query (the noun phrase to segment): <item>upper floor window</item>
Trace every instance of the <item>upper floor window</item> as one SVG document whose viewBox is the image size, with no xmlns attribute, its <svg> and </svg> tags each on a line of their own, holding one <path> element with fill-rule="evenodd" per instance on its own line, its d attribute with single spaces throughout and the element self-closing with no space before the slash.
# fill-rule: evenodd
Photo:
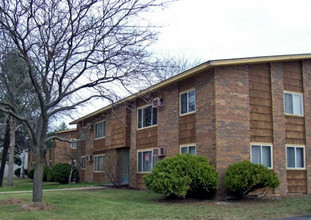
<svg viewBox="0 0 311 220">
<path fill-rule="evenodd" d="M 94 167 L 94 171 L 100 172 L 98 171 L 104 171 L 104 155 L 94 155 L 94 161 L 95 159 Z"/>
<path fill-rule="evenodd" d="M 196 155 L 196 146 L 194 145 L 190 145 L 188 146 L 181 146 L 180 148 L 180 152 L 181 154 L 185 154 L 190 153 L 188 154 Z"/>
<path fill-rule="evenodd" d="M 303 116 L 303 101 L 302 94 L 298 93 L 296 93 L 284 92 L 284 103 L 285 113 L 287 114 L 294 115 Z"/>
<path fill-rule="evenodd" d="M 105 137 L 105 121 L 100 122 L 95 124 L 95 139 L 103 137 Z"/>
<path fill-rule="evenodd" d="M 195 104 L 196 100 L 195 93 L 194 89 L 180 94 L 180 115 L 190 113 L 195 111 Z"/>
<path fill-rule="evenodd" d="M 77 149 L 77 142 L 73 140 L 71 140 L 75 142 L 71 142 L 71 149 Z"/>
<path fill-rule="evenodd" d="M 157 124 L 157 108 L 152 108 L 152 106 L 147 106 L 149 107 L 146 107 L 138 109 L 138 128 L 142 128 L 152 126 Z"/>
<path fill-rule="evenodd" d="M 257 164 L 261 164 L 269 168 L 272 168 L 272 147 L 273 146 L 264 144 L 265 145 L 257 144 L 253 144 L 255 145 L 251 145 L 251 157 L 252 163 Z"/>
<path fill-rule="evenodd" d="M 287 168 L 304 169 L 305 167 L 305 165 L 304 146 L 287 146 Z"/>
</svg>

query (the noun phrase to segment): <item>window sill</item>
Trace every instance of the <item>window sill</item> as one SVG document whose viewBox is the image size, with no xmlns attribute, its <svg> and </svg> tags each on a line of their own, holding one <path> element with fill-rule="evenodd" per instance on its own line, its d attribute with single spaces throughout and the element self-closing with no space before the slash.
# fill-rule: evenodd
<svg viewBox="0 0 311 220">
<path fill-rule="evenodd" d="M 302 171 L 307 169 L 305 168 L 287 168 L 287 170 L 295 170 L 300 171 L 298 170 Z"/>
<path fill-rule="evenodd" d="M 106 138 L 106 136 L 98 138 L 94 138 L 94 140 L 100 140 Z"/>
<path fill-rule="evenodd" d="M 154 125 L 146 127 L 141 128 L 137 128 L 137 131 L 151 128 L 156 127 L 157 127 L 157 123 L 156 125 Z"/>
<path fill-rule="evenodd" d="M 298 115 L 285 113 L 285 116 L 300 117 L 303 118 L 305 116 L 303 115 Z"/>
<path fill-rule="evenodd" d="M 197 112 L 195 111 L 186 113 L 182 114 L 179 114 L 179 117 L 187 116 L 188 115 L 195 114 Z"/>
<path fill-rule="evenodd" d="M 150 174 L 152 172 L 150 171 L 148 172 L 137 172 L 137 174 Z"/>
<path fill-rule="evenodd" d="M 93 173 L 104 173 L 104 171 L 93 171 Z"/>
</svg>

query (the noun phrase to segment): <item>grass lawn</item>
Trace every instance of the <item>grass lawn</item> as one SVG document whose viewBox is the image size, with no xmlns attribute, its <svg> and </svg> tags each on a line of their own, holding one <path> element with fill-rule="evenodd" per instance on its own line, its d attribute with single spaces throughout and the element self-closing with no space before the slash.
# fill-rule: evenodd
<svg viewBox="0 0 311 220">
<path fill-rule="evenodd" d="M 22 179 L 20 178 L 16 178 L 16 176 L 13 180 L 14 187 L 8 187 L 6 186 L 7 182 L 7 179 L 4 179 L 3 183 L 3 187 L 0 187 L 0 192 L 11 191 L 19 191 L 32 190 L 33 185 L 33 181 L 31 179 L 27 178 Z M 75 184 L 77 183 L 65 184 L 60 184 L 56 182 L 44 182 L 43 185 L 43 189 L 52 189 L 71 188 L 82 187 L 93 186 L 97 186 L 100 184 L 94 183 L 83 183 Z M 1 214 L 0 216 L 1 218 Z"/>
<path fill-rule="evenodd" d="M 53 206 L 51 210 L 41 211 L 26 211 L 20 208 L 21 204 L 17 204 L 17 202 L 23 202 L 27 203 L 31 201 L 31 193 L 7 194 L 0 194 L 0 219 L 70 219 L 86 219 L 90 220 L 95 219 L 260 219 L 300 215 L 307 214 L 311 214 L 311 197 L 306 195 L 300 197 L 283 199 L 256 201 L 252 200 L 244 201 L 223 202 L 200 200 L 190 200 L 168 201 L 159 195 L 149 192 L 133 190 L 119 189 L 100 189 L 102 190 L 84 191 L 66 191 L 44 192 L 44 201 Z M 16 201 L 11 204 L 9 198 Z"/>
</svg>

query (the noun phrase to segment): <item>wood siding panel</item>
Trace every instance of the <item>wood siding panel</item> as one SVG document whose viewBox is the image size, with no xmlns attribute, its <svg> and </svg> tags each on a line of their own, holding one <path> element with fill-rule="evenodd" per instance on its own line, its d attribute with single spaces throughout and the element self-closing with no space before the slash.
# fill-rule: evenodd
<svg viewBox="0 0 311 220">
<path fill-rule="evenodd" d="M 136 139 L 136 143 L 137 149 L 143 149 L 156 148 L 157 146 L 157 126 L 154 126 L 154 127 L 142 129 L 143 130 L 137 130 Z"/>
<path fill-rule="evenodd" d="M 96 152 L 101 151 L 105 149 L 105 138 L 101 138 L 101 139 L 94 140 L 94 146 L 93 151 Z"/>
<path fill-rule="evenodd" d="M 93 174 L 93 181 L 97 183 L 101 183 L 105 182 L 104 173 L 100 172 L 99 173 L 95 172 Z"/>
<path fill-rule="evenodd" d="M 286 143 L 289 144 L 298 144 L 305 145 L 305 122 L 304 117 L 286 116 L 285 119 L 286 138 Z"/>
<path fill-rule="evenodd" d="M 249 65 L 249 83 L 250 105 L 250 125 L 251 127 L 250 132 L 251 138 L 251 142 L 264 142 L 271 143 L 273 142 L 272 105 L 271 88 L 270 69 L 269 64 L 260 64 L 256 65 Z"/>
<path fill-rule="evenodd" d="M 180 146 L 182 144 L 195 143 L 196 141 L 196 119 L 195 114 L 191 114 L 189 115 L 181 116 L 179 119 L 179 142 Z"/>
<path fill-rule="evenodd" d="M 306 170 L 287 170 L 287 180 L 288 192 L 291 193 L 307 193 L 307 174 Z"/>
<path fill-rule="evenodd" d="M 300 62 L 298 61 L 294 61 L 296 62 L 284 62 L 283 65 L 283 69 L 284 85 L 284 89 L 290 91 L 299 92 L 303 92 L 302 73 L 302 66 Z"/>
</svg>

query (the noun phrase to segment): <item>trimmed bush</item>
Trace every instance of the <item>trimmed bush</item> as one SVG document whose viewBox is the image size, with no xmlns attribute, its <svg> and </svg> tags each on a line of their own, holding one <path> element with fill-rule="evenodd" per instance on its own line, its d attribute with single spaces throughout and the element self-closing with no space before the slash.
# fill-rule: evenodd
<svg viewBox="0 0 311 220">
<path fill-rule="evenodd" d="M 51 168 L 50 175 L 52 180 L 58 182 L 62 184 L 64 184 L 68 183 L 68 180 L 70 175 L 71 165 L 67 163 L 59 163 L 55 165 Z M 75 170 L 72 175 L 72 179 L 76 177 L 76 170 Z"/>
<path fill-rule="evenodd" d="M 28 178 L 33 179 L 34 175 L 34 168 L 33 168 L 28 172 L 27 176 Z"/>
<path fill-rule="evenodd" d="M 14 172 L 14 175 L 18 177 L 20 177 L 21 168 L 17 168 Z M 27 169 L 24 169 L 24 174 L 27 175 L 28 174 Z"/>
<path fill-rule="evenodd" d="M 271 170 L 264 166 L 265 165 L 254 164 L 249 161 L 243 161 L 230 165 L 227 169 L 225 175 L 225 187 L 239 198 L 243 198 L 249 193 L 258 189 L 265 188 L 270 188 L 274 189 L 279 186 L 280 183 L 275 173 Z"/>
<path fill-rule="evenodd" d="M 218 174 L 215 168 L 210 165 L 207 158 L 204 157 L 194 156 L 190 154 L 178 154 L 177 156 L 171 157 L 166 158 L 158 162 L 150 174 L 145 176 L 144 179 L 146 186 L 148 189 L 157 193 L 163 194 L 168 197 L 178 197 L 182 198 L 186 197 L 199 197 L 204 198 L 212 195 L 216 191 L 218 184 Z"/>
</svg>

